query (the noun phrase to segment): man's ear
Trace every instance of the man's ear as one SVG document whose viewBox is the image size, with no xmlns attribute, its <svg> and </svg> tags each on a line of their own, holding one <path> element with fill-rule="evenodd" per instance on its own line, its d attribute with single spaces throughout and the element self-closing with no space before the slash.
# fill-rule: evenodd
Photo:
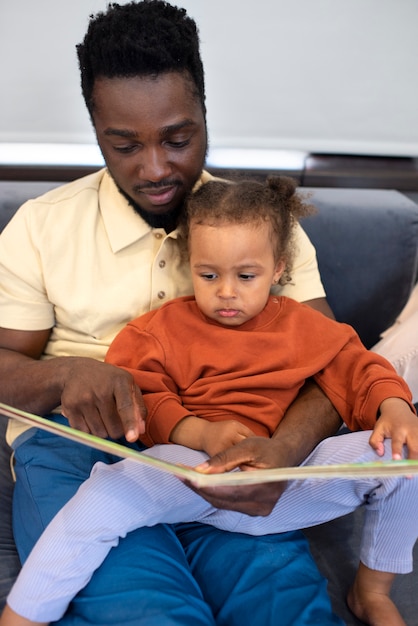
<svg viewBox="0 0 418 626">
<path fill-rule="evenodd" d="M 285 269 L 286 265 L 285 261 L 282 259 L 277 262 L 274 272 L 273 277 L 273 283 L 271 284 L 278 284 L 279 281 Z"/>
</svg>

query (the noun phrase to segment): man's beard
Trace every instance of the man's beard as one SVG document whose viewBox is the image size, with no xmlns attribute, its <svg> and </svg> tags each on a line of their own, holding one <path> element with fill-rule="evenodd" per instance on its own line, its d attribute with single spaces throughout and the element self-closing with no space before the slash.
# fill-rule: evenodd
<svg viewBox="0 0 418 626">
<path fill-rule="evenodd" d="M 112 177 L 119 191 L 136 213 L 153 228 L 162 228 L 168 233 L 169 233 L 176 229 L 184 205 L 179 206 L 168 212 L 159 214 L 146 211 L 138 204 L 121 188 L 113 177 Z"/>
</svg>

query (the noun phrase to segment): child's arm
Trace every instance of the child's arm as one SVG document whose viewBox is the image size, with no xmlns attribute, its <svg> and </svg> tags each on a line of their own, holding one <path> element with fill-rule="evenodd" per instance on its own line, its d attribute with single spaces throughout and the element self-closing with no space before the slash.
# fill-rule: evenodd
<svg viewBox="0 0 418 626">
<path fill-rule="evenodd" d="M 33 621 L 23 617 L 19 615 L 12 609 L 6 604 L 6 605 L 0 618 L 0 626 L 48 626 L 49 622 L 43 622 Z"/>
<path fill-rule="evenodd" d="M 248 427 L 236 420 L 228 420 L 220 422 L 210 422 L 204 419 L 193 416 L 188 416 L 178 422 L 171 432 L 170 437 L 171 442 L 197 450 L 204 450 L 209 456 L 213 456 L 249 437 L 255 436 L 254 434 Z"/>
<path fill-rule="evenodd" d="M 402 458 L 402 448 L 406 444 L 408 452 L 408 458 L 413 459 L 418 459 L 418 420 L 417 415 L 413 413 L 410 406 L 405 400 L 393 397 L 384 400 L 380 406 L 380 415 L 377 421 L 370 439 L 370 444 L 380 456 L 384 451 L 384 439 L 391 439 L 392 451 L 392 455 L 394 459 L 398 459 Z"/>
</svg>

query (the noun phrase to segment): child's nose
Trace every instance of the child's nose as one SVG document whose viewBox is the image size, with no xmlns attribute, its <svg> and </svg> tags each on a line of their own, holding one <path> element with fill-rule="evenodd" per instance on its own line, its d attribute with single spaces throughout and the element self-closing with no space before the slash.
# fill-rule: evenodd
<svg viewBox="0 0 418 626">
<path fill-rule="evenodd" d="M 223 280 L 220 284 L 218 288 L 218 293 L 217 295 L 222 298 L 225 299 L 231 298 L 235 296 L 235 290 L 232 281 L 228 280 Z"/>
</svg>

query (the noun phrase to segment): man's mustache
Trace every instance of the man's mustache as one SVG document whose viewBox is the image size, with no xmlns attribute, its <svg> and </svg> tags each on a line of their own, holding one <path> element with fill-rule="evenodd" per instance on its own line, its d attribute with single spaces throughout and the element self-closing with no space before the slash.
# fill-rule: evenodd
<svg viewBox="0 0 418 626">
<path fill-rule="evenodd" d="M 140 192 L 144 190 L 149 191 L 164 188 L 176 186 L 180 186 L 181 182 L 175 179 L 167 179 L 156 182 L 149 181 L 145 183 L 139 185 L 135 185 L 133 188 L 135 192 Z"/>
</svg>

